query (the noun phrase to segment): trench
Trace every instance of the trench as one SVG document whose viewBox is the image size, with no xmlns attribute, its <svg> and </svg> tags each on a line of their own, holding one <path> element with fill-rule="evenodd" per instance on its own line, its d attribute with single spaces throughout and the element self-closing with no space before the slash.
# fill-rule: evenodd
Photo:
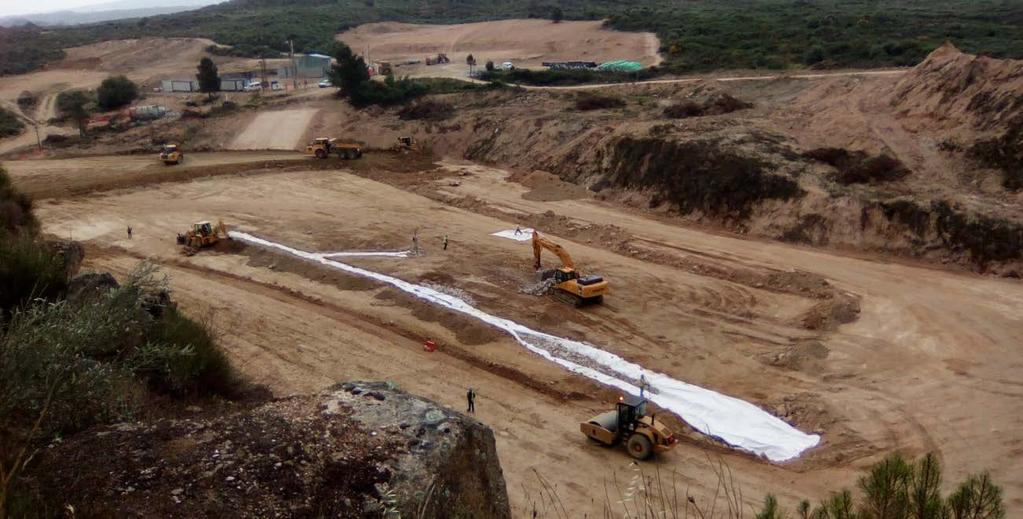
<svg viewBox="0 0 1023 519">
<path fill-rule="evenodd" d="M 385 283 L 420 299 L 472 317 L 504 331 L 531 352 L 571 372 L 631 394 L 640 394 L 639 382 L 644 380 L 647 398 L 662 408 L 675 414 L 700 433 L 720 440 L 735 448 L 778 462 L 794 459 L 820 442 L 820 435 L 805 433 L 749 402 L 677 380 L 667 375 L 648 370 L 637 364 L 589 344 L 537 331 L 510 320 L 483 312 L 460 298 L 390 276 L 336 261 L 329 257 L 345 257 L 338 253 L 316 253 L 304 251 L 238 231 L 230 231 L 230 237 L 255 245 L 282 252 L 352 274 Z"/>
</svg>

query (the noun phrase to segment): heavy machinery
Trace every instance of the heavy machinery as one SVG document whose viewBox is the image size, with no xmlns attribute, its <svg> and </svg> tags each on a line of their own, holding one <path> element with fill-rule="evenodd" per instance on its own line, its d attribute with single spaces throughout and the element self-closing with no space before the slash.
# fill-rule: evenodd
<svg viewBox="0 0 1023 519">
<path fill-rule="evenodd" d="M 436 57 L 433 58 L 429 57 L 426 58 L 425 62 L 427 66 L 433 65 L 450 63 L 450 60 L 445 53 L 438 53 Z"/>
<path fill-rule="evenodd" d="M 362 150 L 360 144 L 352 142 L 339 142 L 333 138 L 321 137 L 315 139 L 306 146 L 306 155 L 313 155 L 317 158 L 324 159 L 328 157 L 332 154 L 336 154 L 343 159 L 355 159 L 362 156 Z"/>
<path fill-rule="evenodd" d="M 183 252 L 187 255 L 193 255 L 203 248 L 214 246 L 222 239 L 230 239 L 225 226 L 221 220 L 215 225 L 208 221 L 204 221 L 193 224 L 191 229 L 183 234 L 179 233 L 177 236 L 177 243 L 184 246 Z"/>
<path fill-rule="evenodd" d="M 620 397 L 615 410 L 609 411 L 593 417 L 589 421 L 580 423 L 580 431 L 591 439 L 608 447 L 624 442 L 629 453 L 635 459 L 644 460 L 656 453 L 664 452 L 676 446 L 677 440 L 663 422 L 658 421 L 655 416 L 646 416 L 647 401 L 643 398 L 631 396 Z"/>
<path fill-rule="evenodd" d="M 604 296 L 609 293 L 608 282 L 598 275 L 581 276 L 575 269 L 575 265 L 571 257 L 563 247 L 552 241 L 540 236 L 538 232 L 533 231 L 532 238 L 532 243 L 534 255 L 534 269 L 541 272 L 541 254 L 544 248 L 550 251 L 561 260 L 563 266 L 553 269 L 543 270 L 540 278 L 542 282 L 550 283 L 550 288 L 554 297 L 567 303 L 573 304 L 578 307 L 583 305 L 601 303 Z"/>
<path fill-rule="evenodd" d="M 162 149 L 160 154 L 160 158 L 165 165 L 175 165 L 180 163 L 183 159 L 183 153 L 176 144 L 165 144 Z"/>
<path fill-rule="evenodd" d="M 394 149 L 396 151 L 411 151 L 417 149 L 417 144 L 413 136 L 399 136 L 397 138 L 397 142 Z"/>
</svg>

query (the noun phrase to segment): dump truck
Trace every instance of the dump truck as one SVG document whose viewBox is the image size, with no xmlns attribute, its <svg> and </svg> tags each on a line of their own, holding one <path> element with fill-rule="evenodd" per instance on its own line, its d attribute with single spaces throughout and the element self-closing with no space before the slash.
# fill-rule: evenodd
<svg viewBox="0 0 1023 519">
<path fill-rule="evenodd" d="M 534 257 L 534 268 L 540 275 L 541 282 L 549 283 L 551 294 L 557 299 L 578 307 L 589 304 L 601 303 L 605 295 L 609 293 L 609 283 L 598 275 L 582 275 L 576 270 L 574 262 L 569 254 L 561 245 L 541 236 L 534 230 L 532 236 L 532 242 Z M 541 259 L 541 254 L 544 249 L 551 251 L 561 260 L 562 266 L 552 269 L 542 270 Z"/>
<path fill-rule="evenodd" d="M 612 446 L 624 443 L 630 455 L 637 460 L 645 460 L 657 453 L 668 451 L 678 443 L 669 428 L 654 416 L 646 416 L 647 401 L 643 398 L 630 395 L 620 397 L 615 409 L 598 415 L 585 422 L 580 423 L 580 431 L 592 440 L 606 446 Z"/>
<path fill-rule="evenodd" d="M 177 234 L 177 243 L 183 246 L 183 253 L 190 256 L 205 248 L 214 246 L 222 240 L 231 239 L 224 224 L 220 220 L 215 226 L 209 221 L 201 221 L 193 224 L 191 229 L 185 232 Z"/>
<path fill-rule="evenodd" d="M 319 159 L 325 159 L 334 153 L 341 158 L 346 159 L 354 159 L 362 157 L 361 145 L 353 142 L 340 142 L 335 138 L 321 137 L 315 139 L 306 146 L 306 154 L 314 156 Z"/>
<path fill-rule="evenodd" d="M 159 156 L 160 160 L 166 165 L 173 165 L 180 164 L 183 159 L 183 153 L 176 144 L 165 144 L 163 147 Z"/>
</svg>

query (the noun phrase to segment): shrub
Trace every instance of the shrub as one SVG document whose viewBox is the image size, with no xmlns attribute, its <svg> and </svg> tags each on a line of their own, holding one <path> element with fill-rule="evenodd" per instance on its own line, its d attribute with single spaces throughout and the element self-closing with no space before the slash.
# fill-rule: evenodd
<svg viewBox="0 0 1023 519">
<path fill-rule="evenodd" d="M 885 154 L 873 157 L 862 151 L 851 151 L 841 148 L 817 148 L 803 153 L 805 157 L 831 165 L 838 170 L 837 181 L 843 185 L 897 181 L 905 177 L 911 173 L 900 160 Z"/>
<path fill-rule="evenodd" d="M 235 378 L 226 357 L 216 344 L 215 335 L 209 323 L 191 320 L 174 308 L 168 308 L 161 316 L 148 336 L 149 342 L 140 349 L 136 356 L 135 371 L 144 377 L 155 390 L 174 394 L 229 394 L 235 384 Z"/>
<path fill-rule="evenodd" d="M 17 99 L 17 104 L 23 111 L 28 110 L 33 108 L 37 105 L 38 101 L 38 96 L 30 91 L 24 91 L 20 93 Z"/>
<path fill-rule="evenodd" d="M 398 111 L 398 117 L 402 120 L 430 120 L 435 121 L 450 118 L 454 112 L 454 108 L 449 103 L 431 100 L 424 100 L 409 105 Z"/>
<path fill-rule="evenodd" d="M 587 111 L 591 110 L 621 108 L 626 105 L 625 101 L 619 97 L 586 92 L 577 95 L 575 106 L 576 110 Z"/>
<path fill-rule="evenodd" d="M 67 274 L 63 259 L 55 252 L 39 245 L 31 235 L 12 236 L 0 230 L 0 318 L 36 298 L 51 299 L 63 294 L 67 286 Z"/>
<path fill-rule="evenodd" d="M 32 202 L 28 197 L 15 189 L 6 171 L 0 165 L 0 236 L 7 234 L 34 234 L 38 228 L 38 224 L 32 212 Z"/>
<path fill-rule="evenodd" d="M 16 135 L 22 132 L 24 128 L 24 125 L 20 119 L 12 112 L 1 107 L 0 108 L 0 138 Z"/>
<path fill-rule="evenodd" d="M 112 110 L 128 105 L 139 96 L 138 86 L 124 75 L 107 77 L 97 89 L 97 102 L 100 108 L 107 111 Z"/>
<path fill-rule="evenodd" d="M 704 114 L 702 106 L 694 101 L 685 101 L 673 104 L 665 108 L 663 112 L 664 116 L 670 118 L 684 118 L 700 116 Z"/>
</svg>

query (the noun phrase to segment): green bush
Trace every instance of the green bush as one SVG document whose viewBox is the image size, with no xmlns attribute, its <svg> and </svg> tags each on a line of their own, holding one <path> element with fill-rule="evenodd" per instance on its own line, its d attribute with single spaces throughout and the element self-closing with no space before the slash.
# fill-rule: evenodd
<svg viewBox="0 0 1023 519">
<path fill-rule="evenodd" d="M 97 90 L 97 102 L 100 108 L 107 111 L 112 110 L 128 105 L 136 99 L 139 95 L 139 90 L 137 85 L 125 76 L 121 75 L 105 78 Z"/>
<path fill-rule="evenodd" d="M 860 478 L 858 486 L 862 497 L 857 501 L 852 492 L 846 489 L 833 493 L 812 510 L 808 502 L 803 500 L 798 510 L 799 517 L 819 519 L 1004 519 L 1005 511 L 1001 489 L 991 481 L 987 473 L 969 476 L 946 500 L 941 496 L 941 466 L 933 452 L 912 464 L 896 453 L 875 464 L 868 473 Z M 787 516 L 780 509 L 774 496 L 768 495 L 763 507 L 756 517 L 760 519 L 777 519 Z"/>
<path fill-rule="evenodd" d="M 576 110 L 584 111 L 621 108 L 626 105 L 625 101 L 619 97 L 589 92 L 583 92 L 576 96 L 575 106 Z"/>
<path fill-rule="evenodd" d="M 182 314 L 175 308 L 168 308 L 156 323 L 148 338 L 149 342 L 142 347 L 136 356 L 135 371 L 145 377 L 152 387 L 159 391 L 175 394 L 229 394 L 236 382 L 227 358 L 216 344 L 215 335 L 208 322 L 193 321 Z"/>
<path fill-rule="evenodd" d="M 0 237 L 5 233 L 10 234 L 34 234 L 38 228 L 38 223 L 32 213 L 32 202 L 27 196 L 15 190 L 6 171 L 0 165 Z"/>
<path fill-rule="evenodd" d="M 24 125 L 20 119 L 12 112 L 1 107 L 0 108 L 0 138 L 16 135 L 22 132 L 24 128 Z"/>
<path fill-rule="evenodd" d="M 0 318 L 36 298 L 51 299 L 62 295 L 67 286 L 67 276 L 63 260 L 54 252 L 45 247 L 40 246 L 31 235 L 12 235 L 0 230 Z"/>
</svg>

